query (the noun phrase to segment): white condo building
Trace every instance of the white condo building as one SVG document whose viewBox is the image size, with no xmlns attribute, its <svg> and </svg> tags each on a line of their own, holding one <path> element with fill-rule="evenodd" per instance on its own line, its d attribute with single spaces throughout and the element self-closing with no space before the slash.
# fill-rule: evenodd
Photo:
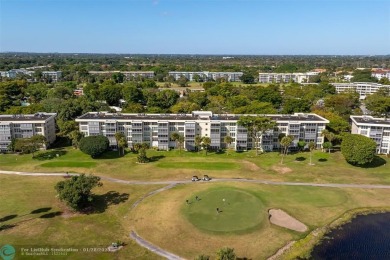
<svg viewBox="0 0 390 260">
<path fill-rule="evenodd" d="M 319 72 L 307 72 L 305 73 L 259 73 L 259 83 L 287 83 L 292 82 L 301 83 L 305 83 L 309 82 L 310 77 L 311 77 L 315 76 L 319 74 Z"/>
<path fill-rule="evenodd" d="M 365 99 L 366 97 L 367 96 L 372 94 L 376 92 L 381 88 L 386 88 L 390 90 L 390 85 L 384 85 L 376 83 L 364 82 L 349 82 L 347 83 L 330 83 L 336 88 L 336 92 L 339 93 L 351 91 L 355 91 L 360 94 L 360 99 Z"/>
<path fill-rule="evenodd" d="M 380 69 L 376 70 L 372 71 L 371 77 L 375 77 L 379 80 L 383 78 L 386 78 L 390 80 L 390 69 Z"/>
<path fill-rule="evenodd" d="M 173 76 L 176 81 L 182 77 L 186 78 L 190 81 L 194 81 L 194 76 L 197 75 L 205 81 L 210 80 L 208 79 L 216 80 L 220 78 L 225 78 L 227 81 L 232 82 L 237 82 L 242 80 L 240 79 L 243 74 L 243 72 L 211 72 L 207 71 L 199 72 L 192 72 L 174 71 L 170 71 L 168 76 Z"/>
<path fill-rule="evenodd" d="M 94 75 L 111 75 L 115 73 L 120 73 L 124 75 L 126 79 L 126 80 L 130 80 L 132 78 L 140 77 L 149 79 L 153 79 L 155 75 L 154 71 L 89 71 L 89 74 Z"/>
<path fill-rule="evenodd" d="M 56 140 L 55 127 L 55 121 L 56 113 L 37 113 L 35 114 L 13 115 L 0 115 L 0 152 L 6 152 L 8 149 L 8 145 L 11 143 L 12 139 L 21 138 L 29 138 L 35 135 L 41 135 L 45 136 L 48 145 L 52 144 Z"/>
<path fill-rule="evenodd" d="M 49 79 L 53 82 L 58 82 L 62 76 L 62 72 L 60 71 L 42 71 L 42 75 L 44 78 L 48 78 Z"/>
<path fill-rule="evenodd" d="M 131 147 L 136 143 L 147 143 L 151 146 L 163 150 L 176 147 L 176 143 L 170 139 L 172 133 L 177 132 L 185 137 L 184 149 L 191 151 L 195 149 L 195 136 L 210 137 L 211 141 L 211 148 L 215 150 L 225 148 L 224 137 L 228 135 L 232 137 L 234 141 L 230 146 L 236 150 L 245 150 L 253 148 L 252 139 L 248 136 L 247 129 L 237 124 L 237 122 L 242 115 L 232 114 L 214 114 L 209 111 L 194 111 L 190 114 L 120 114 L 100 112 L 93 112 L 87 113 L 77 118 L 76 121 L 79 125 L 79 129 L 85 136 L 98 135 L 103 135 L 109 138 L 111 148 L 116 148 L 115 132 L 122 132 L 126 137 L 128 142 L 128 146 Z M 278 136 L 282 133 L 289 135 L 293 135 L 295 138 L 291 148 L 296 149 L 298 141 L 303 140 L 308 143 L 311 141 L 315 142 L 317 147 L 321 148 L 324 138 L 320 135 L 329 121 L 315 114 L 296 113 L 292 115 L 263 115 L 271 118 L 277 122 L 277 128 L 269 131 L 262 137 L 261 146 L 264 151 L 271 151 L 279 148 Z"/>
<path fill-rule="evenodd" d="M 350 116 L 352 123 L 352 129 L 351 134 L 359 134 L 368 137 L 372 139 L 377 143 L 377 147 L 376 152 L 379 154 L 390 154 L 390 120 L 383 118 L 375 118 L 371 116 Z"/>
</svg>

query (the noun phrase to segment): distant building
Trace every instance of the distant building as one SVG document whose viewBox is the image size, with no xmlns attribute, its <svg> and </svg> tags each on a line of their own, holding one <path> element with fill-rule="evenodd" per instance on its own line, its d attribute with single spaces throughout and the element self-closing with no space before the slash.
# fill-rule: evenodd
<svg viewBox="0 0 390 260">
<path fill-rule="evenodd" d="M 41 135 L 45 136 L 48 145 L 52 144 L 56 140 L 55 127 L 55 121 L 56 113 L 35 113 L 37 114 L 11 115 L 0 115 L 0 152 L 4 152 L 8 151 L 8 147 L 12 139 L 21 138 L 29 138 L 35 135 Z"/>
<path fill-rule="evenodd" d="M 386 88 L 390 90 L 390 85 L 384 85 L 376 83 L 364 82 L 350 82 L 348 83 L 330 83 L 336 88 L 336 92 L 339 93 L 350 91 L 356 91 L 360 95 L 359 99 L 365 99 L 366 97 L 367 96 L 372 94 L 376 92 L 381 88 Z"/>
<path fill-rule="evenodd" d="M 259 73 L 259 83 L 287 83 L 292 82 L 301 83 L 305 83 L 309 82 L 310 78 L 319 74 L 321 72 L 316 72 L 312 71 L 314 72 L 298 73 Z"/>
<path fill-rule="evenodd" d="M 131 80 L 132 78 L 143 77 L 141 78 L 153 79 L 155 75 L 154 71 L 89 71 L 89 74 L 94 75 L 106 75 L 110 76 L 115 73 L 120 73 L 124 75 L 126 79 L 127 80 Z"/>
<path fill-rule="evenodd" d="M 377 144 L 376 152 L 379 154 L 390 154 L 390 120 L 383 118 L 375 118 L 371 116 L 350 116 L 352 123 L 352 129 L 351 134 L 359 134 L 370 138 L 376 142 Z"/>
<path fill-rule="evenodd" d="M 57 82 L 61 79 L 62 75 L 62 72 L 60 71 L 42 71 L 42 77 L 49 79 L 52 82 Z"/>
<path fill-rule="evenodd" d="M 246 128 L 238 125 L 237 122 L 242 115 L 234 114 L 214 114 L 209 111 L 194 111 L 190 114 L 128 114 L 97 112 L 86 113 L 75 120 L 79 125 L 79 129 L 85 136 L 100 135 L 104 135 L 109 139 L 111 147 L 116 147 L 115 133 L 120 132 L 126 136 L 129 148 L 138 143 L 147 143 L 151 146 L 163 150 L 176 147 L 176 142 L 170 138 L 172 133 L 177 132 L 183 135 L 185 139 L 184 146 L 185 150 L 195 150 L 195 136 L 210 137 L 211 141 L 211 148 L 217 150 L 226 147 L 224 140 L 224 136 L 230 136 L 234 139 L 231 147 L 238 151 L 250 149 L 254 146 Z M 292 149 L 296 149 L 298 141 L 303 140 L 308 143 L 312 141 L 316 144 L 317 148 L 321 148 L 324 139 L 321 134 L 326 125 L 329 121 L 315 114 L 296 113 L 292 115 L 263 115 L 277 121 L 277 128 L 271 130 L 262 136 L 261 146 L 264 151 L 271 151 L 279 148 L 279 143 L 278 138 L 280 134 L 291 135 L 295 137 L 292 145 Z"/>
<path fill-rule="evenodd" d="M 371 76 L 377 78 L 379 80 L 383 78 L 386 78 L 390 80 L 390 69 L 376 69 L 378 70 L 373 70 Z"/>
<path fill-rule="evenodd" d="M 183 77 L 187 78 L 190 81 L 195 81 L 194 77 L 197 75 L 204 81 L 211 80 L 216 80 L 221 78 L 225 78 L 227 80 L 225 81 L 234 82 L 238 82 L 242 80 L 240 79 L 243 74 L 243 72 L 210 72 L 206 71 L 198 72 L 192 72 L 174 71 L 170 71 L 168 76 L 172 76 L 176 80 L 181 79 L 179 78 Z"/>
</svg>

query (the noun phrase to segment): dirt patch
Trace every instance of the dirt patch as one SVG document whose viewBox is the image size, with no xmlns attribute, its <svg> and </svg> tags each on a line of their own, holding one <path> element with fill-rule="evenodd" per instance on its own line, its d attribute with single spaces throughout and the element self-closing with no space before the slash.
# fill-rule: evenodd
<svg viewBox="0 0 390 260">
<path fill-rule="evenodd" d="M 255 163 L 249 161 L 243 160 L 242 162 L 245 166 L 247 168 L 252 171 L 256 171 L 260 170 L 260 166 L 259 168 Z"/>
<path fill-rule="evenodd" d="M 293 230 L 299 232 L 304 232 L 308 230 L 307 226 L 282 210 L 280 209 L 270 209 L 269 212 L 270 222 L 273 224 Z"/>
<path fill-rule="evenodd" d="M 273 170 L 277 172 L 277 173 L 286 174 L 292 172 L 292 169 L 288 168 L 289 167 L 277 166 L 273 166 L 272 169 Z"/>
</svg>

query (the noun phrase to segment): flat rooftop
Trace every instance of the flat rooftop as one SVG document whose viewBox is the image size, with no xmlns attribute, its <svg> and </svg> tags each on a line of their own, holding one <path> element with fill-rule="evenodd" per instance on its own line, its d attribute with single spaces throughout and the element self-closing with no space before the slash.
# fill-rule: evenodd
<svg viewBox="0 0 390 260">
<path fill-rule="evenodd" d="M 82 120 L 158 120 L 162 121 L 167 120 L 184 120 L 188 121 L 195 120 L 213 120 L 217 121 L 222 120 L 239 120 L 240 117 L 245 115 L 233 114 L 214 114 L 210 116 L 209 115 L 187 114 L 128 114 L 116 113 L 95 112 L 87 113 L 77 118 L 77 119 Z M 269 117 L 276 121 L 314 121 L 327 123 L 327 120 L 315 114 L 296 114 L 292 115 L 263 115 Z"/>
<path fill-rule="evenodd" d="M 0 115 L 0 122 L 7 122 L 26 121 L 44 121 L 49 118 L 56 115 L 55 113 L 37 113 L 35 114 L 27 114 L 7 115 Z"/>
<path fill-rule="evenodd" d="M 351 117 L 356 123 L 363 124 L 368 124 L 385 125 L 389 125 L 390 127 L 390 119 L 379 118 L 375 118 L 370 116 L 351 116 Z"/>
</svg>

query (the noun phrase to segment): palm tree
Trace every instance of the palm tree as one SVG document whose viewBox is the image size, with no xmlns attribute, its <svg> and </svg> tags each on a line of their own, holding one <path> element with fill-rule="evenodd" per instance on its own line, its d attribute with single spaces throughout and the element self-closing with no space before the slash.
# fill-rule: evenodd
<svg viewBox="0 0 390 260">
<path fill-rule="evenodd" d="M 328 144 L 328 151 L 330 154 L 331 149 L 333 145 L 332 141 L 333 142 L 336 138 L 336 135 L 332 132 L 331 132 L 326 129 L 324 129 L 321 134 L 323 136 L 328 140 L 329 143 L 330 141 L 330 147 Z"/>
<path fill-rule="evenodd" d="M 283 137 L 280 142 L 280 144 L 283 148 L 282 155 L 281 164 L 283 164 L 283 160 L 285 155 L 287 154 L 289 146 L 290 146 L 294 139 L 294 137 L 290 135 Z"/>
<path fill-rule="evenodd" d="M 201 144 L 203 148 L 204 150 L 205 148 L 206 154 L 207 157 L 207 153 L 211 144 L 211 139 L 208 137 L 202 137 L 202 140 Z"/>
<path fill-rule="evenodd" d="M 224 143 L 226 144 L 227 152 L 230 148 L 230 146 L 233 141 L 233 138 L 230 136 L 228 135 L 224 137 Z"/>
<path fill-rule="evenodd" d="M 313 165 L 312 162 L 312 151 L 316 148 L 316 144 L 312 141 L 310 141 L 308 145 L 310 152 L 310 161 L 309 165 Z"/>
<path fill-rule="evenodd" d="M 124 154 L 124 147 L 126 146 L 126 142 L 127 144 L 126 138 L 124 134 L 120 132 L 116 132 L 118 133 L 114 133 L 116 134 L 114 135 L 116 140 L 119 153 L 119 157 L 120 156 Z"/>
<path fill-rule="evenodd" d="M 195 146 L 197 151 L 201 150 L 199 149 L 202 143 L 202 137 L 198 135 L 196 136 L 194 142 L 195 140 Z"/>
<path fill-rule="evenodd" d="M 176 132 L 175 132 L 171 134 L 171 139 L 175 141 L 176 143 L 176 147 L 180 148 L 179 149 L 180 154 L 185 140 L 185 139 L 183 135 Z"/>
</svg>

